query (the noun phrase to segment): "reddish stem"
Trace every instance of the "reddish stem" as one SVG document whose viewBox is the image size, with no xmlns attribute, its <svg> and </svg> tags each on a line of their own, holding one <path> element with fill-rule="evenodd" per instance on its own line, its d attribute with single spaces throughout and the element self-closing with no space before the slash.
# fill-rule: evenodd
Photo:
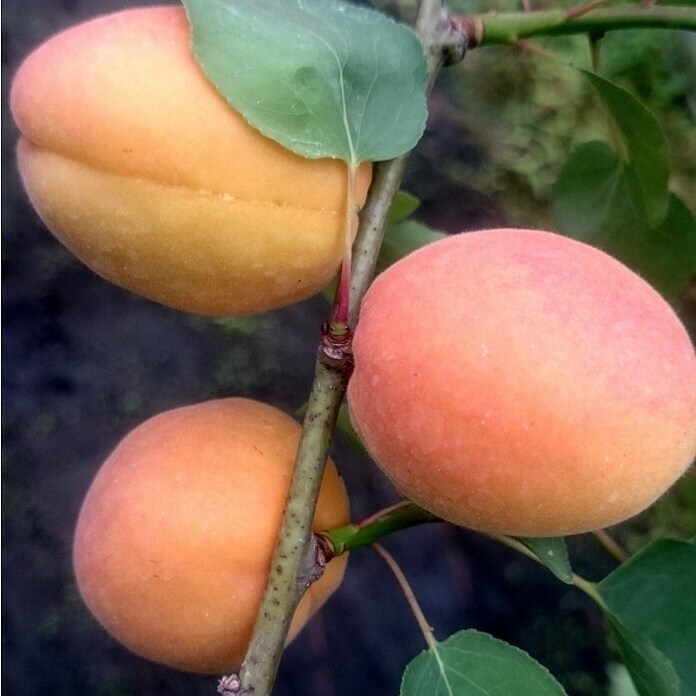
<svg viewBox="0 0 696 696">
<path fill-rule="evenodd" d="M 352 165 L 348 164 L 347 177 L 344 226 L 344 253 L 336 295 L 334 312 L 332 322 L 332 334 L 336 331 L 341 338 L 349 324 L 351 273 L 352 245 L 354 237 L 357 207 L 355 197 L 355 192 L 357 169 L 358 164 Z"/>
<path fill-rule="evenodd" d="M 344 325 L 348 324 L 350 286 L 351 270 L 351 254 L 347 252 L 343 259 L 336 293 L 335 308 L 333 322 L 339 324 Z"/>
</svg>

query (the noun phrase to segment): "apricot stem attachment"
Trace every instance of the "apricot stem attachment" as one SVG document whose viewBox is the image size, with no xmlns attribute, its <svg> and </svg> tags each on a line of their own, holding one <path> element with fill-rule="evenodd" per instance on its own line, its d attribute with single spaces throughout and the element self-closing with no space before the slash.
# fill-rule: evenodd
<svg viewBox="0 0 696 696">
<path fill-rule="evenodd" d="M 437 516 L 425 510 L 410 500 L 403 500 L 378 512 L 359 523 L 354 523 L 318 534 L 320 547 L 324 548 L 324 555 L 332 558 L 359 547 L 372 545 L 380 539 L 396 532 L 421 524 L 445 521 Z M 625 562 L 630 556 L 604 529 L 593 531 L 594 536 L 610 555 L 619 563 Z M 539 559 L 522 544 L 512 537 L 492 535 L 494 539 L 538 561 Z"/>
<path fill-rule="evenodd" d="M 332 550 L 332 556 L 338 556 L 350 550 L 363 546 L 373 545 L 378 539 L 410 527 L 426 523 L 438 522 L 442 520 L 409 500 L 404 500 L 396 504 L 381 510 L 360 523 L 347 525 L 321 534 Z"/>
<path fill-rule="evenodd" d="M 332 329 L 335 323 L 340 328 L 349 326 L 350 285 L 352 248 L 354 233 L 354 222 L 356 210 L 355 196 L 357 169 L 357 165 L 347 164 L 347 179 L 345 205 L 344 238 L 344 254 L 337 288 Z"/>
<path fill-rule="evenodd" d="M 351 278 L 348 323 L 354 327 L 358 320 L 361 301 L 371 282 L 375 272 L 379 249 L 382 243 L 390 209 L 404 175 L 407 159 L 406 155 L 390 161 L 377 163 L 373 167 L 373 179 L 361 217 L 359 229 L 353 248 L 353 270 Z"/>
</svg>

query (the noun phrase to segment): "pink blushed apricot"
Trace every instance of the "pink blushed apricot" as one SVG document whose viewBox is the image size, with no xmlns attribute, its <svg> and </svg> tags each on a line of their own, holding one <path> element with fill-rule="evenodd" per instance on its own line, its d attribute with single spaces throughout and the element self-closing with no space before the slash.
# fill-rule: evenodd
<svg viewBox="0 0 696 696">
<path fill-rule="evenodd" d="M 552 233 L 531 230 L 497 229 L 453 236 L 416 251 L 380 275 L 366 294 L 355 336 L 355 371 L 347 390 L 352 421 L 376 461 L 403 494 L 446 520 L 478 530 L 524 536 L 555 536 L 592 530 L 622 521 L 645 509 L 679 478 L 696 456 L 696 359 L 690 339 L 671 307 L 642 278 L 599 250 Z"/>
</svg>

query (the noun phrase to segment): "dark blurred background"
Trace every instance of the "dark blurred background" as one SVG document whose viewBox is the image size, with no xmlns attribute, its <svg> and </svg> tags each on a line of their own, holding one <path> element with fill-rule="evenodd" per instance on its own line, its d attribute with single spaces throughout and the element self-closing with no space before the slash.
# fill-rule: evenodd
<svg viewBox="0 0 696 696">
<path fill-rule="evenodd" d="M 322 297 L 284 310 L 254 317 L 217 320 L 176 312 L 132 295 L 96 277 L 54 240 L 28 204 L 16 171 L 13 146 L 18 136 L 6 106 L 11 79 L 22 59 L 43 40 L 80 20 L 137 4 L 123 0 L 14 0 L 3 2 L 2 57 L 3 387 L 2 532 L 3 536 L 2 603 L 3 691 L 10 696 L 88 696 L 214 695 L 215 678 L 179 673 L 131 655 L 105 633 L 82 606 L 71 572 L 71 539 L 80 503 L 98 467 L 124 434 L 151 415 L 181 405 L 233 394 L 259 398 L 291 413 L 303 403 L 310 388 L 318 329 L 328 310 Z M 550 227 L 546 205 L 552 180 L 574 141 L 604 129 L 581 85 L 511 50 L 494 49 L 469 56 L 464 65 L 447 72 L 433 98 L 430 127 L 411 165 L 406 187 L 424 200 L 417 216 L 434 226 L 451 232 L 510 223 Z M 559 583 L 548 571 L 476 534 L 444 525 L 431 525 L 392 537 L 385 542 L 404 569 L 438 638 L 472 626 L 526 649 L 549 668 L 573 696 L 614 696 L 606 667 L 614 661 L 598 611 L 577 591 Z M 344 585 L 285 653 L 275 692 L 292 696 L 396 695 L 404 665 L 426 646 L 393 577 L 375 553 L 361 549 L 352 554 Z M 696 150 L 688 87 L 672 88 L 668 64 L 655 76 L 655 50 L 662 56 L 665 48 L 640 45 L 637 78 L 669 122 L 671 141 L 677 140 L 674 186 L 694 208 Z M 337 436 L 333 453 L 351 494 L 354 519 L 361 519 L 396 500 L 395 492 L 370 461 L 356 454 Z M 666 528 L 695 533 L 694 487 L 685 480 L 672 496 L 641 518 L 613 531 L 624 544 L 633 548 Z M 596 580 L 614 568 L 614 562 L 589 535 L 569 541 L 577 572 Z M 686 319 L 693 318 L 694 299 L 685 293 L 680 308 Z"/>
</svg>

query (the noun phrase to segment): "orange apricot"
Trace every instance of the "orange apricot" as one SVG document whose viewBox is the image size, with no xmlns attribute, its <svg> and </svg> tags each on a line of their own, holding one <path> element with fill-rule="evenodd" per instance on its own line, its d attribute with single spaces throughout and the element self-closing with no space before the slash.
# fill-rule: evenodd
<svg viewBox="0 0 696 696">
<path fill-rule="evenodd" d="M 365 297 L 354 340 L 355 370 L 348 388 L 349 414 L 372 456 L 404 495 L 448 521 L 483 531 L 524 536 L 555 536 L 592 530 L 619 522 L 650 506 L 684 471 L 696 456 L 696 359 L 690 339 L 671 307 L 641 278 L 602 251 L 558 235 L 534 230 L 496 229 L 453 236 L 412 253 L 379 276 Z"/>
<path fill-rule="evenodd" d="M 229 398 L 171 410 L 146 421 L 125 437 L 104 463 L 90 487 L 79 515 L 74 542 L 74 566 L 80 593 L 93 615 L 116 639 L 140 656 L 183 670 L 215 674 L 238 668 L 246 650 L 266 582 L 301 431 L 294 419 L 266 404 L 239 398 Z M 349 517 L 347 494 L 332 462 L 328 462 L 314 520 L 315 532 L 346 524 Z M 290 630 L 291 639 L 340 584 L 347 561 L 342 555 L 327 564 L 324 575 L 307 590 L 296 611 Z"/>
<path fill-rule="evenodd" d="M 259 133 L 228 105 L 206 78 L 190 52 L 190 28 L 182 7 L 165 6 L 126 10 L 80 24 L 51 38 L 26 59 L 12 82 L 11 109 L 22 135 L 17 153 L 20 172 L 31 201 L 48 228 L 88 266 L 103 277 L 138 294 L 179 309 L 210 315 L 245 314 L 276 308 L 311 296 L 331 281 L 342 259 L 347 165 L 334 159 L 308 160 L 294 154 Z M 367 164 L 357 173 L 357 204 L 363 204 L 372 171 Z"/>
</svg>

